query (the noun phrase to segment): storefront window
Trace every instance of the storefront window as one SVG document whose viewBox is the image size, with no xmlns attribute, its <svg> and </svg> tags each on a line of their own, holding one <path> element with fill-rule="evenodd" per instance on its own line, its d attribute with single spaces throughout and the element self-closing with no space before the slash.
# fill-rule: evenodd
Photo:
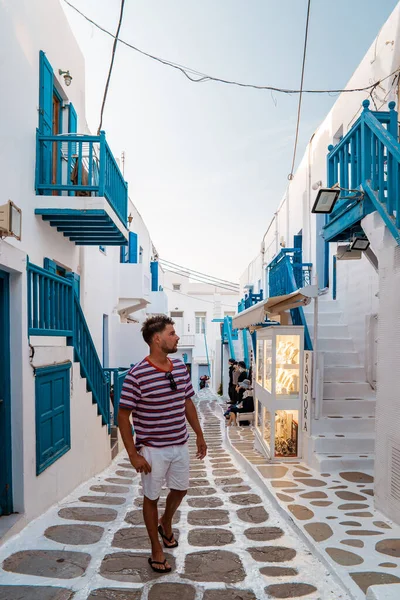
<svg viewBox="0 0 400 600">
<path fill-rule="evenodd" d="M 299 395 L 300 354 L 300 335 L 276 335 L 276 395 Z"/>
<path fill-rule="evenodd" d="M 270 447 L 271 439 L 271 415 L 269 411 L 265 407 L 263 408 L 264 412 L 264 439 L 268 446 Z"/>
<path fill-rule="evenodd" d="M 264 340 L 258 340 L 257 343 L 257 382 L 261 385 L 263 385 L 264 372 Z"/>
<path fill-rule="evenodd" d="M 280 410 L 275 412 L 275 457 L 297 457 L 298 453 L 298 418 L 299 412 L 296 410 Z"/>
<path fill-rule="evenodd" d="M 265 369 L 264 388 L 271 392 L 272 390 L 272 340 L 273 339 L 269 338 L 265 340 Z"/>
<path fill-rule="evenodd" d="M 257 413 L 256 426 L 257 428 L 261 433 L 262 429 L 262 420 L 263 414 L 262 412 L 263 408 L 261 403 L 258 399 L 256 402 L 257 408 Z"/>
</svg>

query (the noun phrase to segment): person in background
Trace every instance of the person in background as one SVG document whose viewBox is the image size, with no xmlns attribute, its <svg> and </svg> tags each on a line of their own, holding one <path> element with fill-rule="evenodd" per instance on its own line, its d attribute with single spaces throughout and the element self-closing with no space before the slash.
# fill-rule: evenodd
<svg viewBox="0 0 400 600">
<path fill-rule="evenodd" d="M 235 359 L 231 358 L 229 360 L 229 380 L 228 395 L 230 400 L 233 401 L 234 396 L 234 392 L 233 375 L 237 362 Z"/>
<path fill-rule="evenodd" d="M 251 384 L 250 380 L 246 379 L 239 384 L 239 393 L 240 399 L 238 404 L 232 406 L 230 410 L 228 425 L 232 425 L 236 426 L 237 423 L 236 416 L 239 413 L 250 413 L 254 412 L 254 404 L 253 391 L 251 388 Z"/>
<path fill-rule="evenodd" d="M 238 368 L 239 374 L 237 380 L 237 384 L 235 390 L 235 401 L 236 405 L 239 399 L 239 389 L 238 384 L 245 380 L 246 379 L 248 379 L 248 375 L 246 365 L 244 361 L 239 361 L 238 364 Z"/>
<path fill-rule="evenodd" d="M 232 381 L 233 385 L 232 390 L 232 398 L 230 402 L 231 404 L 236 402 L 236 390 L 238 383 L 238 379 L 241 373 L 239 366 L 239 365 L 235 360 L 234 368 L 232 374 Z"/>
</svg>

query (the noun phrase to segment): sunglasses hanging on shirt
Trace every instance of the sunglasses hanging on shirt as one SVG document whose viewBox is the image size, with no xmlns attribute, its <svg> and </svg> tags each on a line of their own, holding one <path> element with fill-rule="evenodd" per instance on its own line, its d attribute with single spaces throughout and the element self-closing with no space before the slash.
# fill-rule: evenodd
<svg viewBox="0 0 400 600">
<path fill-rule="evenodd" d="M 174 379 L 172 372 L 166 372 L 165 376 L 169 381 L 171 390 L 176 390 L 177 388 L 177 384 Z"/>
</svg>

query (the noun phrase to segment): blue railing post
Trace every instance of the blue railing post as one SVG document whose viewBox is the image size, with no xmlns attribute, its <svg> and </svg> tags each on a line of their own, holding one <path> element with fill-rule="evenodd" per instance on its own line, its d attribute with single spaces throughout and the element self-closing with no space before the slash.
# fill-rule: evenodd
<svg viewBox="0 0 400 600">
<path fill-rule="evenodd" d="M 395 110 L 396 104 L 394 101 L 390 101 L 388 105 L 389 111 L 389 119 L 388 130 L 395 139 L 397 143 L 398 140 L 398 112 Z"/>
<path fill-rule="evenodd" d="M 100 131 L 100 156 L 99 179 L 99 196 L 104 198 L 105 192 L 105 183 L 106 161 L 106 140 L 104 131 Z"/>
</svg>

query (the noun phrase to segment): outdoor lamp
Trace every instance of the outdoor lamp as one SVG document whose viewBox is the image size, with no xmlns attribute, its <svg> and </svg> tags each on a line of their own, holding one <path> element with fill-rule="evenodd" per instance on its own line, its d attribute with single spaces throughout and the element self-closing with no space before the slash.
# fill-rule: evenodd
<svg viewBox="0 0 400 600">
<path fill-rule="evenodd" d="M 70 85 L 72 81 L 72 77 L 70 74 L 69 70 L 65 71 L 62 71 L 60 68 L 59 70 L 59 74 L 60 76 L 64 76 L 65 84 L 66 86 L 70 86 Z"/>
<path fill-rule="evenodd" d="M 318 193 L 311 212 L 317 214 L 330 214 L 332 211 L 335 205 L 340 193 L 340 189 L 321 188 Z"/>
<path fill-rule="evenodd" d="M 21 229 L 22 213 L 21 209 L 16 206 L 13 202 L 9 200 L 7 204 L 0 206 L 0 237 L 6 237 L 11 236 L 15 238 L 20 241 L 21 239 Z"/>
<path fill-rule="evenodd" d="M 370 242 L 367 238 L 357 237 L 352 241 L 350 248 L 353 250 L 366 251 L 369 247 L 370 246 Z"/>
</svg>

